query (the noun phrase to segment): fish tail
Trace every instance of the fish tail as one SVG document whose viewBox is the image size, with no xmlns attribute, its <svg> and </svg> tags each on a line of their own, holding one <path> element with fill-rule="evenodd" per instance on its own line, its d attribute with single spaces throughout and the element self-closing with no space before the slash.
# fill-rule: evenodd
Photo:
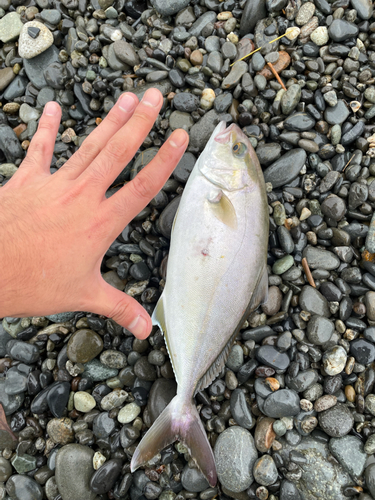
<svg viewBox="0 0 375 500">
<path fill-rule="evenodd" d="M 215 463 L 212 449 L 210 445 L 204 428 L 195 405 L 191 401 L 186 403 L 177 395 L 170 403 L 156 420 L 141 441 L 134 454 L 131 461 L 131 472 L 134 472 L 136 469 L 150 460 L 158 453 L 167 446 L 178 440 L 184 444 L 187 448 L 211 486 L 215 486 L 217 479 Z"/>
</svg>

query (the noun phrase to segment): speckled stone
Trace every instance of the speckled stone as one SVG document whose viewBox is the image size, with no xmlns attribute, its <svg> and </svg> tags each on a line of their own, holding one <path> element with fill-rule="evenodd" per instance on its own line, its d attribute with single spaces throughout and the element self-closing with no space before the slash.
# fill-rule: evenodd
<svg viewBox="0 0 375 500">
<path fill-rule="evenodd" d="M 64 417 L 62 418 L 55 418 L 50 420 L 47 425 L 47 431 L 50 437 L 56 444 L 60 444 L 64 445 L 73 441 L 74 441 L 73 421 L 68 418 Z"/>
<path fill-rule="evenodd" d="M 344 436 L 349 433 L 352 428 L 354 422 L 354 418 L 348 407 L 338 402 L 334 407 L 329 408 L 329 409 L 319 413 L 319 422 L 320 426 L 329 436 L 334 437 L 340 437 Z"/>
<path fill-rule="evenodd" d="M 37 56 L 49 48 L 53 43 L 53 36 L 50 30 L 44 24 L 37 21 L 31 21 L 24 24 L 19 37 L 19 43 L 18 50 L 20 57 L 26 59 L 30 59 Z M 36 28 L 40 30 L 39 35 L 35 38 L 29 35 L 28 29 L 31 28 Z"/>
<path fill-rule="evenodd" d="M 343 437 L 330 439 L 329 444 L 329 448 L 334 457 L 338 460 L 345 470 L 350 474 L 352 478 L 358 480 L 363 474 L 367 458 L 362 441 L 354 436 L 347 435 Z"/>
<path fill-rule="evenodd" d="M 297 445 L 290 445 L 284 438 L 278 438 L 282 446 L 280 453 L 284 460 L 289 461 L 289 455 L 292 450 L 298 451 L 305 457 L 306 461 L 300 469 L 302 475 L 291 475 L 291 480 L 297 487 L 303 500 L 314 500 L 318 499 L 331 500 L 347 500 L 342 491 L 343 486 L 354 485 L 349 475 L 340 464 L 328 460 L 330 452 L 327 444 L 310 436 L 302 438 Z"/>
</svg>

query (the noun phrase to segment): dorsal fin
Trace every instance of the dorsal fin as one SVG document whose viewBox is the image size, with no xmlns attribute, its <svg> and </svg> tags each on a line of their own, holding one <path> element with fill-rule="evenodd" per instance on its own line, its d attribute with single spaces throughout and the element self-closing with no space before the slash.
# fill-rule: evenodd
<svg viewBox="0 0 375 500">
<path fill-rule="evenodd" d="M 268 276 L 266 267 L 264 267 L 259 275 L 258 280 L 249 304 L 236 329 L 221 352 L 197 384 L 194 395 L 209 386 L 215 378 L 219 375 L 227 360 L 233 343 L 236 338 L 241 327 L 251 312 L 255 310 L 259 305 L 267 300 L 268 292 Z"/>
</svg>

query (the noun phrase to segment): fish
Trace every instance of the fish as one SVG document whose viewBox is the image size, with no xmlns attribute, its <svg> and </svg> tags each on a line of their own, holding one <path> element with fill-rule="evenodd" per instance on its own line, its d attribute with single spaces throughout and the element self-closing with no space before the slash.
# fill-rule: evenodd
<svg viewBox="0 0 375 500">
<path fill-rule="evenodd" d="M 262 171 L 256 154 L 244 132 L 235 123 L 228 126 L 222 121 L 217 126 L 193 168 L 182 195 L 172 228 L 165 287 L 152 315 L 152 322 L 162 330 L 177 383 L 177 394 L 145 434 L 134 453 L 131 462 L 132 472 L 149 461 L 164 448 L 178 440 L 186 447 L 211 486 L 215 486 L 217 479 L 214 456 L 203 425 L 194 402 L 194 396 L 210 385 L 223 369 L 233 343 L 249 314 L 267 300 L 268 290 L 267 259 L 269 216 L 266 189 Z"/>
</svg>

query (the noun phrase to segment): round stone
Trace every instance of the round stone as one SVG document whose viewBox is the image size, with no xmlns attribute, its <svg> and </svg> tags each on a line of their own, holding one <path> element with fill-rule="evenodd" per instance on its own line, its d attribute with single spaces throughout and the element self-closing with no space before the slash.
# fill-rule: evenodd
<svg viewBox="0 0 375 500">
<path fill-rule="evenodd" d="M 222 485 L 229 490 L 233 492 L 241 492 L 248 488 L 253 482 L 253 478 L 252 469 L 258 455 L 252 435 L 246 430 L 238 426 L 234 426 L 226 429 L 219 436 L 215 444 L 214 453 L 218 477 Z M 230 454 L 227 450 L 231 450 Z"/>
<path fill-rule="evenodd" d="M 328 42 L 329 38 L 328 30 L 326 26 L 319 26 L 310 34 L 310 38 L 312 42 L 319 46 L 323 46 L 324 45 Z"/>
<path fill-rule="evenodd" d="M 210 486 L 207 480 L 204 476 L 199 470 L 195 468 L 190 468 L 187 464 L 182 472 L 181 477 L 181 483 L 184 489 L 190 492 L 200 492 L 205 490 Z"/>
<path fill-rule="evenodd" d="M 81 412 L 86 413 L 90 411 L 96 406 L 96 402 L 94 398 L 88 393 L 83 391 L 79 391 L 74 394 L 74 406 L 76 410 Z"/>
<path fill-rule="evenodd" d="M 74 363 L 86 363 L 92 360 L 99 355 L 103 348 L 103 342 L 100 336 L 92 330 L 86 329 L 80 329 L 75 332 L 69 340 L 67 347 L 67 357 Z"/>
<path fill-rule="evenodd" d="M 141 410 L 140 406 L 139 406 L 134 402 L 126 405 L 122 408 L 120 410 L 117 417 L 118 421 L 122 424 L 126 424 L 131 422 L 140 414 Z"/>
<path fill-rule="evenodd" d="M 261 485 L 268 486 L 272 484 L 277 480 L 278 476 L 277 468 L 273 459 L 270 455 L 264 455 L 256 461 L 254 465 L 253 470 L 254 480 Z"/>
<path fill-rule="evenodd" d="M 73 421 L 70 419 L 65 417 L 63 418 L 55 418 L 50 420 L 47 425 L 47 431 L 49 435 L 53 442 L 64 445 L 73 441 L 74 441 Z"/>
<path fill-rule="evenodd" d="M 332 437 L 340 437 L 344 436 L 350 432 L 352 428 L 354 422 L 354 418 L 348 407 L 343 404 L 339 403 L 329 409 L 319 413 L 318 418 L 320 426 L 325 433 Z"/>
<path fill-rule="evenodd" d="M 105 396 L 104 396 L 100 402 L 100 406 L 101 406 L 103 410 L 108 411 L 121 406 L 127 398 L 128 394 L 127 392 L 121 389 L 116 389 L 111 392 Z"/>
<path fill-rule="evenodd" d="M 323 363 L 324 369 L 327 374 L 328 375 L 332 376 L 336 375 L 340 373 L 344 370 L 347 360 L 347 355 L 345 349 L 341 346 L 335 346 L 326 350 L 323 356 Z"/>
</svg>

